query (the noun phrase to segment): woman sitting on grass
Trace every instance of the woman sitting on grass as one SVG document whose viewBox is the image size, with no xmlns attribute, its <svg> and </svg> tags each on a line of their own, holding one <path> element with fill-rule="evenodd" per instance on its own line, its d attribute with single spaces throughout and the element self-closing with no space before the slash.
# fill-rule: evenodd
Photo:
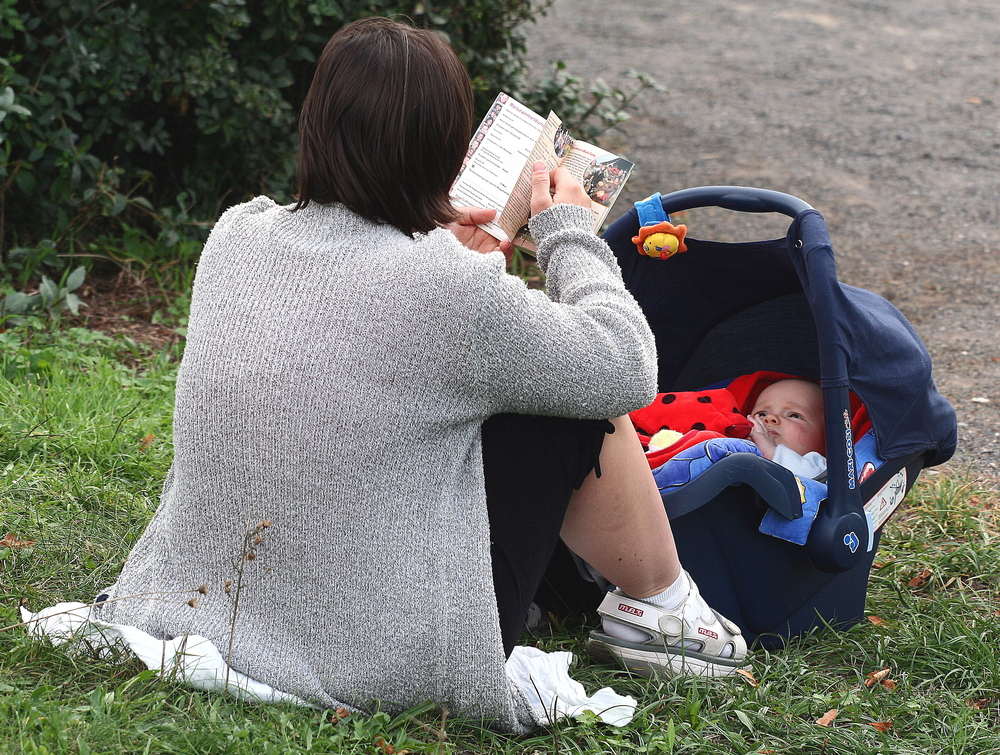
<svg viewBox="0 0 1000 755">
<path fill-rule="evenodd" d="M 285 208 L 262 196 L 224 212 L 205 246 L 195 282 L 185 354 L 178 374 L 174 423 L 175 457 L 156 513 L 109 594 L 111 598 L 207 584 L 210 592 L 192 605 L 142 598 L 110 600 L 101 611 L 104 620 L 137 626 L 162 639 L 196 633 L 214 641 L 234 670 L 320 705 L 362 707 L 374 699 L 393 711 L 430 700 L 512 731 L 525 731 L 534 721 L 505 678 L 504 663 L 524 626 L 526 614 L 559 538 L 616 585 L 617 621 L 607 620 L 595 646 L 640 667 L 728 674 L 740 665 L 747 649 L 738 629 L 707 607 L 680 566 L 658 492 L 625 413 L 649 403 L 655 392 L 656 362 L 652 335 L 606 244 L 590 232 L 589 201 L 581 186 L 563 171 L 533 173 L 531 232 L 539 243 L 538 262 L 547 275 L 546 294 L 505 273 L 503 255 L 475 224 L 493 217 L 487 210 L 453 211 L 447 194 L 462 164 L 472 126 L 472 94 L 466 72 L 450 48 L 433 34 L 383 19 L 367 19 L 339 30 L 322 53 L 300 119 L 299 202 Z"/>
</svg>

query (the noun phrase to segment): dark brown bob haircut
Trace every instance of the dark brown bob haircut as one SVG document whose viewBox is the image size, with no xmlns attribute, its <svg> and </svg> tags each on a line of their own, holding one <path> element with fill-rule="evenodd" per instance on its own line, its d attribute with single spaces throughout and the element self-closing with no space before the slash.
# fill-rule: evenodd
<svg viewBox="0 0 1000 755">
<path fill-rule="evenodd" d="M 338 202 L 361 216 L 395 226 L 406 233 L 426 232 L 455 218 L 448 192 L 457 176 L 468 147 L 473 118 L 472 91 L 467 72 L 451 48 L 436 34 L 384 18 L 367 18 L 344 26 L 331 37 L 321 54 L 299 118 L 298 191 L 297 211 L 313 201 L 322 204 Z"/>
</svg>

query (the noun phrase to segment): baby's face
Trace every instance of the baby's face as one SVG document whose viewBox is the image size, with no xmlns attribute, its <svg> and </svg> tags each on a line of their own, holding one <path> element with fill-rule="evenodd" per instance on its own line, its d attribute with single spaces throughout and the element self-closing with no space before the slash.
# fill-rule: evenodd
<svg viewBox="0 0 1000 755">
<path fill-rule="evenodd" d="M 782 380 L 771 385 L 760 394 L 752 410 L 752 415 L 758 417 L 775 443 L 783 445 L 801 455 L 812 451 L 823 453 L 825 449 L 825 441 L 822 393 L 816 384 L 798 380 Z"/>
</svg>

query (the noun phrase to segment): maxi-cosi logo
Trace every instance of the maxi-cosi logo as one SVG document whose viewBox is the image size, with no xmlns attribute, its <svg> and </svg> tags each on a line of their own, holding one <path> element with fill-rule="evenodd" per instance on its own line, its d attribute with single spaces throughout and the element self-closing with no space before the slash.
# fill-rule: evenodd
<svg viewBox="0 0 1000 755">
<path fill-rule="evenodd" d="M 854 530 L 844 535 L 843 542 L 850 550 L 852 554 L 858 550 L 860 543 L 860 541 Z"/>
<path fill-rule="evenodd" d="M 853 450 L 853 440 L 850 416 L 846 408 L 843 413 L 843 418 L 845 430 L 845 437 L 848 479 L 848 488 L 853 490 L 856 486 L 855 477 L 855 464 Z"/>
<path fill-rule="evenodd" d="M 643 616 L 643 610 L 633 606 L 622 603 L 618 604 L 618 610 L 627 613 L 637 616 Z"/>
</svg>

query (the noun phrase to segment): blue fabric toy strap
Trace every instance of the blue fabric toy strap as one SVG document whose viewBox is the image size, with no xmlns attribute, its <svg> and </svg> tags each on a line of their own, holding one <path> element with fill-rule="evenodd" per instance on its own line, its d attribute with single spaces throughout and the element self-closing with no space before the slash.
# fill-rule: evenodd
<svg viewBox="0 0 1000 755">
<path fill-rule="evenodd" d="M 651 226 L 664 221 L 670 222 L 670 218 L 663 208 L 661 194 L 657 192 L 645 199 L 633 203 L 638 215 L 639 227 Z"/>
</svg>

